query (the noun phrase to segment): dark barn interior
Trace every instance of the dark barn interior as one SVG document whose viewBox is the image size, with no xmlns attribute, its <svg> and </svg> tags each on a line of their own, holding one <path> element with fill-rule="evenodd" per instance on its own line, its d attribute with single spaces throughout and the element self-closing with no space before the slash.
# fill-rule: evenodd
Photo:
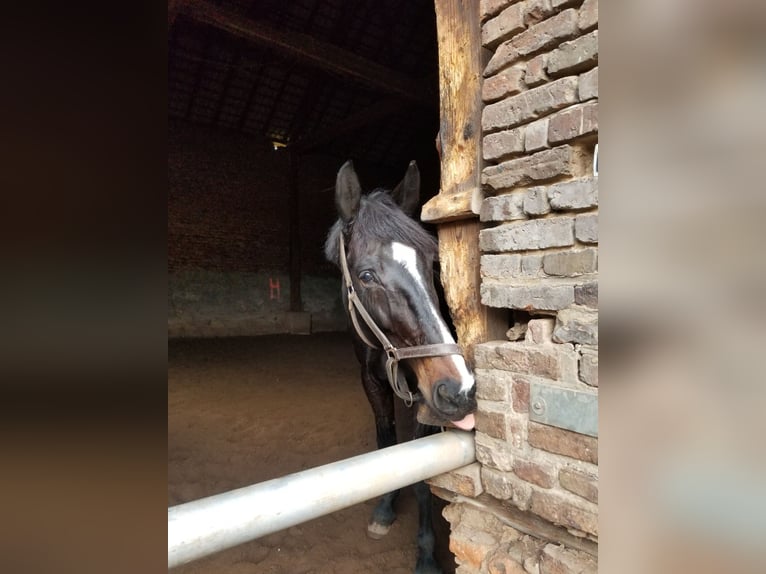
<svg viewBox="0 0 766 574">
<path fill-rule="evenodd" d="M 254 1 L 170 0 L 168 14 L 168 336 L 168 505 L 174 505 L 373 450 L 375 446 L 374 420 L 360 383 L 340 300 L 340 274 L 323 256 L 324 237 L 336 218 L 333 195 L 336 170 L 352 158 L 365 188 L 395 186 L 413 158 L 421 170 L 421 204 L 439 192 L 439 158 L 434 144 L 439 127 L 438 62 L 434 7 L 431 0 L 258 0 Z M 399 520 L 384 540 L 369 540 L 365 532 L 372 501 L 180 567 L 178 572 L 304 573 L 411 572 L 414 566 L 417 513 L 413 494 L 406 488 L 399 500 Z M 438 548 L 445 573 L 454 572 L 454 562 L 447 548 L 446 522 L 441 521 Z"/>
<path fill-rule="evenodd" d="M 322 250 L 325 234 L 335 218 L 333 199 L 334 175 L 345 160 L 353 159 L 364 187 L 393 186 L 401 178 L 409 161 L 415 158 L 421 170 L 423 202 L 439 191 L 439 161 L 434 142 L 439 127 L 438 70 L 434 8 L 428 0 L 406 1 L 297 0 L 222 2 L 190 0 L 169 6 L 169 203 L 168 207 L 169 327 L 171 336 L 253 335 L 280 332 L 316 332 L 343 328 L 334 268 L 324 261 Z"/>
</svg>

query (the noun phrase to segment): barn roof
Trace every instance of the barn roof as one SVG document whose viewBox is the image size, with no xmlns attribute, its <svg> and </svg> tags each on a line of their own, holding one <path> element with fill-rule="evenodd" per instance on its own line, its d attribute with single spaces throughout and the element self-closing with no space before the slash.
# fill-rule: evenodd
<svg viewBox="0 0 766 574">
<path fill-rule="evenodd" d="M 412 146 L 422 146 L 423 138 L 432 145 L 438 129 L 438 70 L 434 8 L 431 0 L 169 0 L 169 52 L 168 65 L 169 117 L 266 138 L 275 144 L 310 153 L 317 150 L 343 158 L 350 157 L 380 166 L 400 166 L 417 155 Z"/>
</svg>

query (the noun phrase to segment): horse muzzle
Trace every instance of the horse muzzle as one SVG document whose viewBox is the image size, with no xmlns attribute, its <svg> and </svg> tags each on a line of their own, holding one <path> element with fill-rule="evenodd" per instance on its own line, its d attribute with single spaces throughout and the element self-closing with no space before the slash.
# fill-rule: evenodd
<svg viewBox="0 0 766 574">
<path fill-rule="evenodd" d="M 468 391 L 463 390 L 460 382 L 453 379 L 441 379 L 432 386 L 432 402 L 437 413 L 451 422 L 454 426 L 466 430 L 471 430 L 474 426 L 474 418 L 472 413 L 476 410 L 477 405 L 475 397 L 475 385 Z"/>
</svg>

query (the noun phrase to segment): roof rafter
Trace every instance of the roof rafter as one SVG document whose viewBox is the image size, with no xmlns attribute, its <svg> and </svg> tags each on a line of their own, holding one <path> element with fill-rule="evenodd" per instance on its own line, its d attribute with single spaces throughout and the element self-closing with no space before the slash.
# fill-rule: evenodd
<svg viewBox="0 0 766 574">
<path fill-rule="evenodd" d="M 214 5 L 205 0 L 185 0 L 181 8 L 182 12 L 192 18 L 253 42 L 264 44 L 273 49 L 281 51 L 305 63 L 345 76 L 350 77 L 376 89 L 387 92 L 430 107 L 433 103 L 430 84 L 401 74 L 377 63 L 361 57 L 354 53 L 314 38 L 306 34 L 276 29 L 247 18 L 229 9 Z"/>
</svg>

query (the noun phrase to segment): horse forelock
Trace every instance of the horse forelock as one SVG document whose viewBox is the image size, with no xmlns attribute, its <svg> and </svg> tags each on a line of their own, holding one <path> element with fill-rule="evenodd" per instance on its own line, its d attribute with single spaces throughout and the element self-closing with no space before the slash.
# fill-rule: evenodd
<svg viewBox="0 0 766 574">
<path fill-rule="evenodd" d="M 362 197 L 357 215 L 352 221 L 345 225 L 340 219 L 330 229 L 325 245 L 325 257 L 337 265 L 339 261 L 339 234 L 349 233 L 349 255 L 357 250 L 359 246 L 368 245 L 374 241 L 385 245 L 395 242 L 410 246 L 430 263 L 436 259 L 438 254 L 438 244 L 436 238 L 431 235 L 416 221 L 408 216 L 400 209 L 387 191 L 378 189 Z"/>
</svg>

